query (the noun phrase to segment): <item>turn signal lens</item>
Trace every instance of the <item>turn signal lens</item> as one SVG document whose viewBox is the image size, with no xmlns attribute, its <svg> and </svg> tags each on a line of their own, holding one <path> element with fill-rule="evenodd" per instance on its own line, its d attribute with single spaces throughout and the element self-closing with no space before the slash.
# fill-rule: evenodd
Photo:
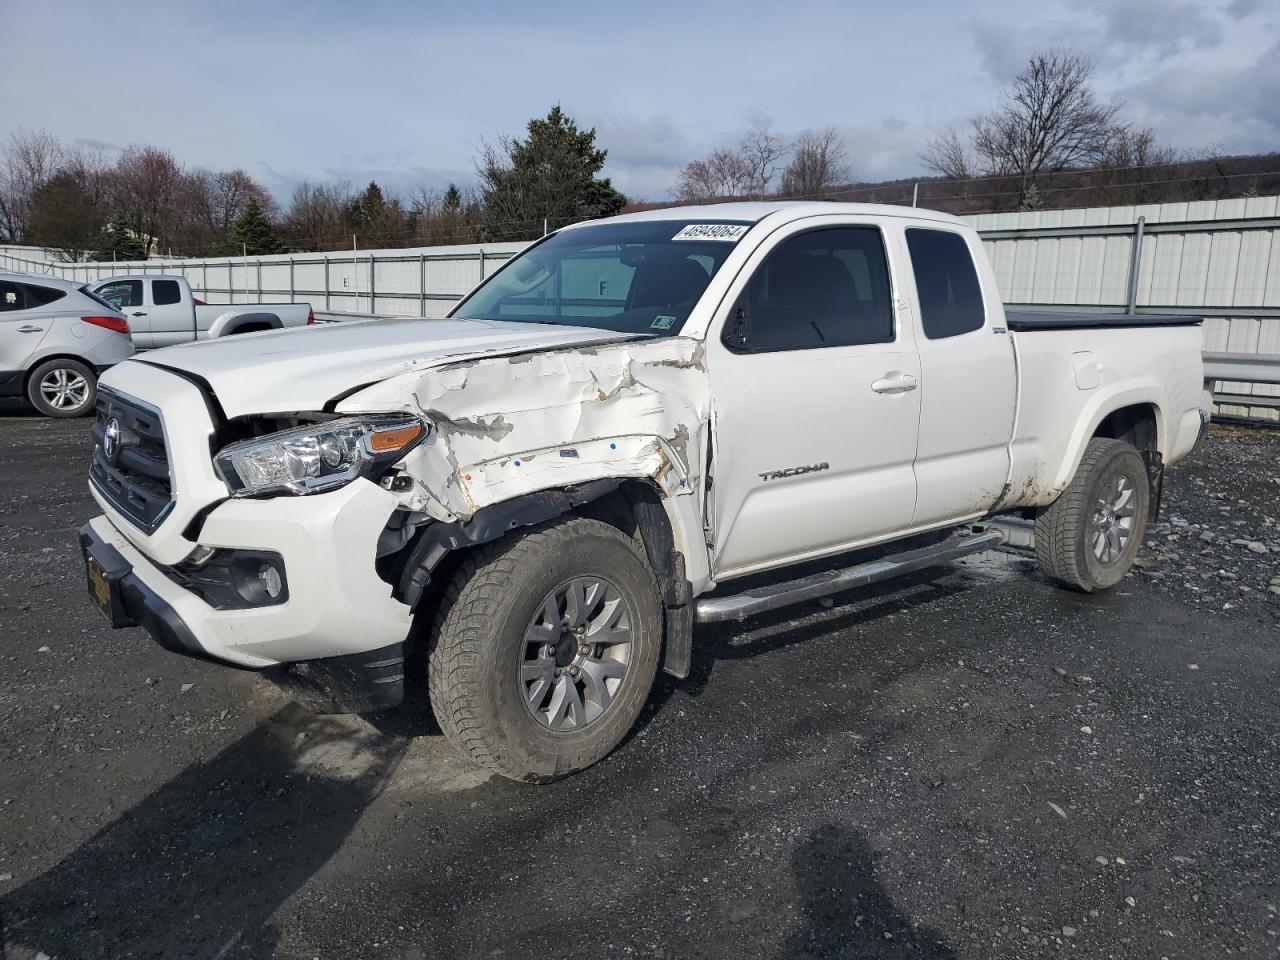
<svg viewBox="0 0 1280 960">
<path fill-rule="evenodd" d="M 424 428 L 422 424 L 413 424 L 376 431 L 368 435 L 369 450 L 374 453 L 386 453 L 396 451 L 416 440 L 422 435 Z"/>
</svg>

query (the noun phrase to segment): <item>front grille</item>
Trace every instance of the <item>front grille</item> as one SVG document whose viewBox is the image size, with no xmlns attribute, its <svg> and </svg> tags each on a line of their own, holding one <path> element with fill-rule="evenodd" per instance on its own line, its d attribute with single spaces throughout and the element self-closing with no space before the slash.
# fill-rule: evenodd
<svg viewBox="0 0 1280 960">
<path fill-rule="evenodd" d="M 100 390 L 91 433 L 95 442 L 89 477 L 101 494 L 137 526 L 149 533 L 157 528 L 172 507 L 174 500 L 162 419 L 158 411 L 142 403 L 106 390 Z M 109 430 L 113 435 L 113 443 L 107 443 Z"/>
</svg>

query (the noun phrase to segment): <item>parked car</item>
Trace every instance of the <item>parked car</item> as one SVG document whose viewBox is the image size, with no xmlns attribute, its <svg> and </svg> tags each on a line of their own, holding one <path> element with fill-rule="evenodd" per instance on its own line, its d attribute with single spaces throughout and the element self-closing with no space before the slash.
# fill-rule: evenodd
<svg viewBox="0 0 1280 960">
<path fill-rule="evenodd" d="M 143 350 L 231 335 L 315 324 L 314 312 L 308 303 L 262 303 L 235 305 L 207 304 L 193 295 L 187 280 L 180 276 L 122 275 L 99 281 L 93 287 L 94 292 L 126 315 L 135 346 Z"/>
<path fill-rule="evenodd" d="M 94 407 L 99 373 L 134 353 L 123 314 L 76 283 L 54 277 L 0 271 L 0 397 L 26 397 L 42 414 L 52 417 L 75 417 L 89 413 Z"/>
<path fill-rule="evenodd" d="M 98 410 L 89 487 L 104 512 L 81 529 L 91 595 L 116 626 L 142 625 L 167 649 L 271 673 L 313 706 L 330 710 L 386 709 L 402 700 L 406 665 L 425 662 L 432 707 L 449 742 L 476 762 L 511 778 L 540 781 L 582 769 L 609 753 L 638 718 L 659 667 L 681 678 L 689 673 L 695 622 L 741 619 L 1022 539 L 1053 580 L 1084 593 L 1108 589 L 1125 577 L 1158 510 L 1164 469 L 1192 452 L 1209 419 L 1198 318 L 1006 312 L 979 236 L 958 218 L 905 207 L 814 203 L 749 203 L 656 210 L 567 227 L 533 244 L 478 287 L 444 319 L 359 322 L 273 336 L 270 346 L 228 339 L 146 355 L 107 373 Z M 796 564 L 839 555 L 840 567 L 800 576 Z M 767 585 L 738 586 L 747 575 L 768 575 Z"/>
</svg>

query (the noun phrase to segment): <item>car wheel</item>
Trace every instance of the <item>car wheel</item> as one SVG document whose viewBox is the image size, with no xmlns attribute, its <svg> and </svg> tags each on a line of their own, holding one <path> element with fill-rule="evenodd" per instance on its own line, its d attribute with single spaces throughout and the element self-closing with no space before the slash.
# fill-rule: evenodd
<svg viewBox="0 0 1280 960">
<path fill-rule="evenodd" d="M 31 403 L 46 417 L 70 418 L 82 416 L 92 411 L 96 399 L 97 385 L 97 376 L 89 366 L 79 361 L 62 358 L 47 361 L 37 366 L 32 372 L 27 382 L 27 396 Z"/>
<path fill-rule="evenodd" d="M 583 769 L 603 758 L 623 739 L 640 714 L 655 677 L 661 643 L 662 614 L 655 579 L 640 544 L 611 525 L 591 519 L 570 516 L 478 549 L 457 572 L 435 617 L 429 657 L 429 686 L 433 712 L 451 745 L 481 765 L 515 780 L 548 781 Z"/>
<path fill-rule="evenodd" d="M 1059 583 L 1084 592 L 1094 592 L 1114 586 L 1129 572 L 1144 539 L 1150 500 L 1149 480 L 1144 460 L 1135 447 L 1123 441 L 1106 438 L 1092 438 L 1071 483 L 1058 500 L 1037 518 L 1035 528 L 1036 554 L 1042 570 Z"/>
</svg>

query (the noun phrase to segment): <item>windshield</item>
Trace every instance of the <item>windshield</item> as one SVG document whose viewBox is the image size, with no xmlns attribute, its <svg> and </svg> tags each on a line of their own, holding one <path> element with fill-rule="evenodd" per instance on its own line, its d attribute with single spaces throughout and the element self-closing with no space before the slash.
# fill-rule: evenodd
<svg viewBox="0 0 1280 960">
<path fill-rule="evenodd" d="M 605 223 L 561 231 L 517 257 L 453 310 L 449 316 L 461 318 L 575 325 L 626 333 L 668 336 L 677 334 L 710 281 L 751 224 L 746 222 L 669 220 Z"/>
</svg>

